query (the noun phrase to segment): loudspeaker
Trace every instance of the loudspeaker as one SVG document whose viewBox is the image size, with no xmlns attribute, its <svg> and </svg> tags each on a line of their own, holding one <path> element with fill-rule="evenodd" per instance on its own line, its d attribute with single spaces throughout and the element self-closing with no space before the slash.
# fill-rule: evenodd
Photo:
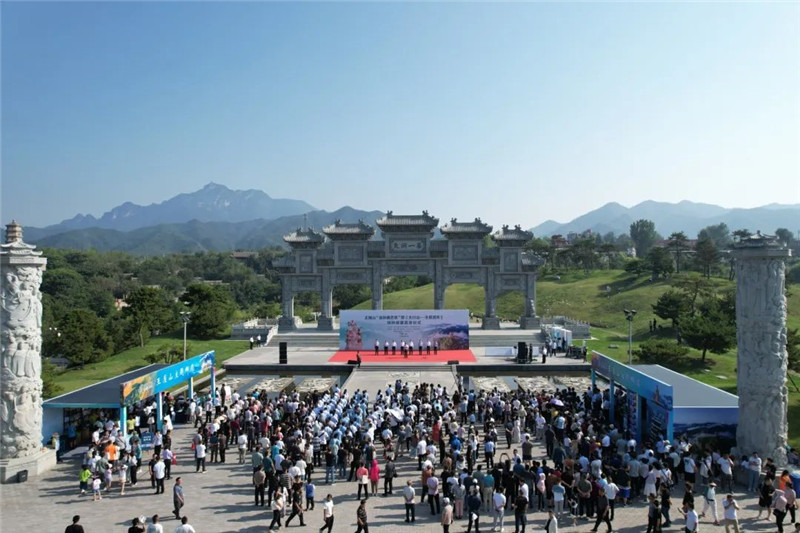
<svg viewBox="0 0 800 533">
<path fill-rule="evenodd" d="M 523 341 L 519 341 L 517 349 L 517 360 L 519 363 L 523 363 L 527 361 L 527 344 Z"/>
<path fill-rule="evenodd" d="M 288 351 L 287 342 L 279 342 L 279 364 L 288 364 Z"/>
<path fill-rule="evenodd" d="M 459 361 L 457 360 L 451 360 L 446 363 L 449 365 L 458 365 L 459 363 Z"/>
</svg>

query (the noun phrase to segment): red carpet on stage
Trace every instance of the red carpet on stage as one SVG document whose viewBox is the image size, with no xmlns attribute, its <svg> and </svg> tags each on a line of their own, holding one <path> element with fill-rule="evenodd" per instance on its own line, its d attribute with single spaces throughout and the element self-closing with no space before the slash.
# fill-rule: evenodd
<svg viewBox="0 0 800 533">
<path fill-rule="evenodd" d="M 365 350 L 360 352 L 362 364 L 377 363 L 389 363 L 398 364 L 407 363 L 411 364 L 432 363 L 445 363 L 456 360 L 460 363 L 475 363 L 476 359 L 471 350 L 440 350 L 438 354 L 420 355 L 416 352 L 412 355 L 405 357 L 399 353 L 395 355 L 383 355 L 383 352 L 376 356 L 373 351 L 367 351 Z M 350 360 L 356 360 L 356 351 L 351 351 L 339 350 L 328 361 L 335 363 L 346 363 Z"/>
</svg>

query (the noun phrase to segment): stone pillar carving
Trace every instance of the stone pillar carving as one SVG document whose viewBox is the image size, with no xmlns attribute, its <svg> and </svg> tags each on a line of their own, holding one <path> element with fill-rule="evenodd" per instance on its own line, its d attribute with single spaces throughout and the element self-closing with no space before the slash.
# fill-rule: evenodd
<svg viewBox="0 0 800 533">
<path fill-rule="evenodd" d="M 331 274 L 330 270 L 326 269 L 323 272 L 321 283 L 321 314 L 318 319 L 317 328 L 318 330 L 329 331 L 333 331 L 332 302 L 332 289 Z"/>
<path fill-rule="evenodd" d="M 500 328 L 500 321 L 496 314 L 496 303 L 497 293 L 495 285 L 495 274 L 489 270 L 486 275 L 485 294 L 485 314 L 482 321 L 482 329 L 496 330 Z"/>
<path fill-rule="evenodd" d="M 735 245 L 737 291 L 736 296 L 736 312 L 738 355 L 737 362 L 739 409 L 739 421 L 737 429 L 737 450 L 746 454 L 756 451 L 763 457 L 772 457 L 780 467 L 786 464 L 788 390 L 786 386 L 787 370 L 786 334 L 785 259 L 792 254 L 774 238 L 758 235 L 744 239 Z"/>
<path fill-rule="evenodd" d="M 372 281 L 371 285 L 372 293 L 372 310 L 382 310 L 383 306 L 383 280 L 382 263 L 376 261 L 372 266 Z"/>
<path fill-rule="evenodd" d="M 0 306 L 2 313 L 0 320 L 0 404 L 0 481 L 7 482 L 20 470 L 26 470 L 35 475 L 47 470 L 55 464 L 55 453 L 42 450 L 42 419 L 41 334 L 42 307 L 40 287 L 47 260 L 34 247 L 23 243 L 21 226 L 13 222 L 7 228 L 7 243 L 0 246 L 0 270 L 2 274 L 0 289 Z"/>
<path fill-rule="evenodd" d="M 434 309 L 445 309 L 445 297 L 446 283 L 443 265 L 443 261 L 437 260 L 434 266 Z"/>
<path fill-rule="evenodd" d="M 536 287 L 537 273 L 533 272 L 525 276 L 525 312 L 524 316 L 520 317 L 520 325 L 521 329 L 535 329 L 540 327 L 540 321 L 536 314 Z"/>
<path fill-rule="evenodd" d="M 281 301 L 282 315 L 279 319 L 279 331 L 291 331 L 297 328 L 296 319 L 294 315 L 294 292 L 292 286 L 293 278 L 286 276 L 281 276 L 281 283 L 282 292 Z"/>
</svg>

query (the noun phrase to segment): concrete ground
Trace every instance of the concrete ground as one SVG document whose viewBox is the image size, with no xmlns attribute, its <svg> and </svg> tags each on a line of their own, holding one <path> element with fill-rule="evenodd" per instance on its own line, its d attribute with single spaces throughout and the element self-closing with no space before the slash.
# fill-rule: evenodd
<svg viewBox="0 0 800 533">
<path fill-rule="evenodd" d="M 210 464 L 206 474 L 195 473 L 190 448 L 191 427 L 177 426 L 174 446 L 179 458 L 179 464 L 173 468 L 173 479 L 166 482 L 166 494 L 155 496 L 146 477 L 137 486 L 128 488 L 122 497 L 117 486 L 99 502 L 92 502 L 91 496 L 79 496 L 77 475 L 80 465 L 79 458 L 68 459 L 42 478 L 31 478 L 25 484 L 0 485 L 0 532 L 30 531 L 59 533 L 69 524 L 72 516 L 78 513 L 87 533 L 125 532 L 134 516 L 160 514 L 163 518 L 164 531 L 171 533 L 179 524 L 171 515 L 171 492 L 175 476 L 182 476 L 187 502 L 183 510 L 198 533 L 249 532 L 266 532 L 272 514 L 264 508 L 254 506 L 249 461 L 244 465 L 236 464 L 235 454 L 228 454 L 227 464 Z M 370 498 L 368 504 L 369 523 L 373 531 L 390 533 L 401 532 L 440 532 L 439 516 L 432 517 L 427 505 L 417 505 L 417 522 L 405 524 L 402 498 L 399 491 L 408 479 L 413 479 L 419 495 L 419 477 L 415 462 L 403 457 L 398 460 L 398 475 L 394 496 Z M 339 482 L 331 486 L 321 484 L 325 473 L 317 471 L 313 476 L 317 484 L 317 502 L 331 492 L 336 503 L 334 532 L 351 532 L 355 530 L 356 482 Z M 640 533 L 645 531 L 647 508 L 641 501 L 630 506 L 616 509 L 615 532 Z M 740 513 L 742 531 L 776 531 L 775 525 L 764 520 L 756 521 L 757 507 L 754 495 L 745 495 L 740 490 L 735 494 L 742 509 Z M 295 521 L 285 530 L 316 531 L 322 524 L 320 505 L 306 514 L 306 528 Z M 528 532 L 542 531 L 546 517 L 543 513 L 529 513 Z M 560 531 L 590 531 L 592 524 L 581 520 L 577 526 L 561 521 Z M 701 523 L 701 531 L 724 531 L 723 527 L 715 527 L 707 516 Z M 450 530 L 454 532 L 466 531 L 466 520 L 460 520 Z M 513 516 L 504 523 L 506 533 L 514 531 Z M 668 531 L 682 531 L 682 521 L 677 519 Z M 483 516 L 481 531 L 491 531 L 491 523 Z M 679 504 L 683 492 L 681 488 L 674 490 L 674 501 Z M 541 458 L 544 449 L 537 447 L 536 455 Z M 501 444 L 499 453 L 507 452 L 505 446 Z M 721 513 L 721 493 L 718 498 Z"/>
</svg>

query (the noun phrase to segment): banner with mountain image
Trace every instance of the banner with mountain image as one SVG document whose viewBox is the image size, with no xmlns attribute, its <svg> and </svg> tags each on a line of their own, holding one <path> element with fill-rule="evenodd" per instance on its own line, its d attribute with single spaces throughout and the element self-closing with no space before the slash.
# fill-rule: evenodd
<svg viewBox="0 0 800 533">
<path fill-rule="evenodd" d="M 464 350 L 469 348 L 469 310 L 372 310 L 368 311 L 354 310 L 340 311 L 340 350 L 373 350 L 377 340 L 382 350 L 386 342 L 396 342 L 399 349 L 402 342 L 413 343 L 417 349 L 421 342 L 424 346 L 437 344 L 440 350 Z"/>
</svg>

